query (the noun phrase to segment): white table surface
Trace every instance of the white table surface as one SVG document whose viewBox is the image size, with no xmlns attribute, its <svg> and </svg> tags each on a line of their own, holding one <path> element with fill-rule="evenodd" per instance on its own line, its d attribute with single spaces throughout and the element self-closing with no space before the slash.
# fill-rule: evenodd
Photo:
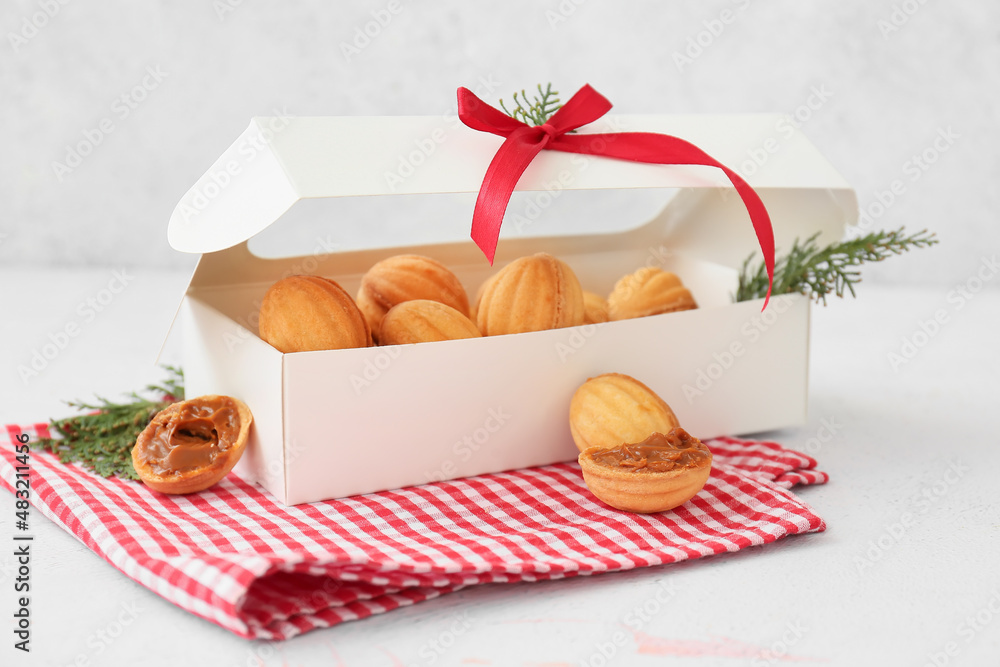
<svg viewBox="0 0 1000 667">
<path fill-rule="evenodd" d="M 982 291 L 960 308 L 947 299 L 947 289 L 891 289 L 862 284 L 859 298 L 813 309 L 810 421 L 806 427 L 766 434 L 792 448 L 806 448 L 824 424 L 835 423 L 835 436 L 812 451 L 832 481 L 796 492 L 828 522 L 827 532 L 789 538 L 767 547 L 639 571 L 540 583 L 475 587 L 425 603 L 274 644 L 243 640 L 170 604 L 134 583 L 34 510 L 33 623 L 31 656 L 13 650 L 10 620 L 3 622 L 1 665 L 132 665 L 296 666 L 501 665 L 544 667 L 588 665 L 765 665 L 794 661 L 843 665 L 1000 665 L 1000 436 L 996 425 L 1000 396 L 1000 291 Z M 90 321 L 78 304 L 100 293 L 112 278 L 112 268 L 87 270 L 0 269 L 3 355 L 0 421 L 21 423 L 69 414 L 60 401 L 100 394 L 115 396 L 163 377 L 153 361 L 188 274 L 128 268 L 129 285 Z M 15 508 L 11 493 L 0 493 L 0 615 L 11 620 L 15 603 L 11 541 Z M 16 371 L 54 333 L 73 321 L 81 330 L 38 376 L 23 382 Z M 887 358 L 941 308 L 949 319 L 911 360 L 894 370 Z M 625 624 L 644 605 L 651 613 L 638 633 Z M 760 654 L 770 648 L 787 653 L 782 660 Z"/>
</svg>

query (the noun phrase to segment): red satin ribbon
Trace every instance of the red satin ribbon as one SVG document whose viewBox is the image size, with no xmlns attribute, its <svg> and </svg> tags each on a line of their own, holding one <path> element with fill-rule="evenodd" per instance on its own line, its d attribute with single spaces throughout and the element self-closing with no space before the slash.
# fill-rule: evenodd
<svg viewBox="0 0 1000 667">
<path fill-rule="evenodd" d="M 611 109 L 611 103 L 589 85 L 585 85 L 541 126 L 529 126 L 486 104 L 465 87 L 458 88 L 458 114 L 463 123 L 472 129 L 504 136 L 505 140 L 489 165 L 478 196 L 473 216 L 471 236 L 492 264 L 503 218 L 512 192 L 528 164 L 543 149 L 603 156 L 615 159 L 658 164 L 682 164 L 711 166 L 721 169 L 731 181 L 746 206 L 765 260 L 769 283 L 764 308 L 769 301 L 774 269 L 774 237 L 769 215 L 759 196 L 740 176 L 689 142 L 673 136 L 644 132 L 631 132 L 592 134 L 566 134 L 572 130 L 597 120 Z"/>
</svg>

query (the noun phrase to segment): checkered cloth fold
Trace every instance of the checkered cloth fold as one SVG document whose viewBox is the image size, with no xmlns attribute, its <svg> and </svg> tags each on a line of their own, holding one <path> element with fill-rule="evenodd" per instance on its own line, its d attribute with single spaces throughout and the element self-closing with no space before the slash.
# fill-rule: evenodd
<svg viewBox="0 0 1000 667">
<path fill-rule="evenodd" d="M 705 442 L 714 454 L 712 473 L 703 491 L 682 507 L 661 514 L 639 515 L 612 510 L 589 494 L 577 463 L 563 463 L 286 508 L 270 494 L 232 474 L 211 489 L 189 496 L 165 496 L 134 482 L 101 478 L 35 449 L 31 451 L 31 499 L 35 507 L 129 577 L 173 603 L 245 638 L 277 640 L 416 603 L 475 584 L 546 580 L 653 566 L 765 544 L 789 535 L 825 530 L 824 521 L 787 489 L 795 485 L 827 482 L 812 458 L 773 443 L 721 438 Z M 0 476 L 5 487 L 14 487 L 14 436 L 25 432 L 33 440 L 48 433 L 42 424 L 29 427 L 7 426 L 10 445 L 0 447 Z"/>
</svg>

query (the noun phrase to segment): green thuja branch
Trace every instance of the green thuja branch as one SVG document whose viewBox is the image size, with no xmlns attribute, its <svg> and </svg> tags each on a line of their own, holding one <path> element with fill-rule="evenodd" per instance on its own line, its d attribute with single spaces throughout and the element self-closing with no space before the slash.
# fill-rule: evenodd
<svg viewBox="0 0 1000 667">
<path fill-rule="evenodd" d="M 500 103 L 501 109 L 508 115 L 527 124 L 537 126 L 543 125 L 563 105 L 558 97 L 559 92 L 553 90 L 550 82 L 543 91 L 541 84 L 537 84 L 538 94 L 534 96 L 532 101 L 528 101 L 528 96 L 522 88 L 521 97 L 519 101 L 517 91 L 513 95 L 514 110 L 508 110 L 501 98 Z"/>
<path fill-rule="evenodd" d="M 847 292 L 855 296 L 854 286 L 861 281 L 860 273 L 856 267 L 866 262 L 877 262 L 912 249 L 928 247 L 938 243 L 934 234 L 923 230 L 908 237 L 902 228 L 894 231 L 879 231 L 854 239 L 832 244 L 821 248 L 816 245 L 817 233 L 802 242 L 797 238 L 790 250 L 776 260 L 772 294 L 801 293 L 825 305 L 827 295 L 832 293 L 841 298 Z M 768 280 L 763 261 L 751 266 L 754 255 L 750 255 L 742 265 L 735 301 L 745 301 L 764 297 L 767 292 Z"/>
<path fill-rule="evenodd" d="M 145 391 L 155 395 L 155 399 L 142 398 L 136 391 L 129 394 L 130 401 L 116 403 L 97 396 L 97 403 L 67 402 L 68 405 L 87 414 L 51 421 L 50 429 L 60 437 L 38 439 L 33 446 L 56 453 L 62 462 L 78 462 L 88 469 L 104 477 L 115 476 L 126 479 L 139 479 L 132 465 L 131 451 L 139 434 L 158 412 L 175 402 L 184 400 L 183 371 L 178 367 L 164 366 L 170 375 L 162 384 L 146 386 Z"/>
</svg>

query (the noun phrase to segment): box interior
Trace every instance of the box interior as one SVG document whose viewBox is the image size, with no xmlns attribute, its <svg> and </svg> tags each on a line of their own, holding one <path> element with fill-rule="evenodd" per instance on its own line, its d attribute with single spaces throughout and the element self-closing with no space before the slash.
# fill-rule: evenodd
<svg viewBox="0 0 1000 667">
<path fill-rule="evenodd" d="M 461 280 L 472 304 L 481 282 L 504 266 L 515 255 L 520 256 L 543 250 L 564 260 L 574 269 L 584 289 L 607 296 L 617 280 L 643 266 L 657 267 L 678 274 L 703 309 L 731 305 L 737 282 L 737 272 L 731 268 L 677 254 L 668 244 L 651 237 L 639 244 L 622 243 L 622 236 L 635 237 L 634 231 L 616 234 L 581 237 L 548 237 L 502 242 L 505 249 L 492 268 L 471 241 L 402 248 L 396 247 L 354 252 L 267 259 L 259 258 L 266 278 L 250 282 L 193 289 L 191 294 L 257 335 L 256 315 L 265 292 L 282 275 L 307 274 L 324 276 L 335 280 L 352 296 L 356 295 L 362 276 L 375 262 L 398 253 L 417 251 L 445 263 Z"/>
</svg>

